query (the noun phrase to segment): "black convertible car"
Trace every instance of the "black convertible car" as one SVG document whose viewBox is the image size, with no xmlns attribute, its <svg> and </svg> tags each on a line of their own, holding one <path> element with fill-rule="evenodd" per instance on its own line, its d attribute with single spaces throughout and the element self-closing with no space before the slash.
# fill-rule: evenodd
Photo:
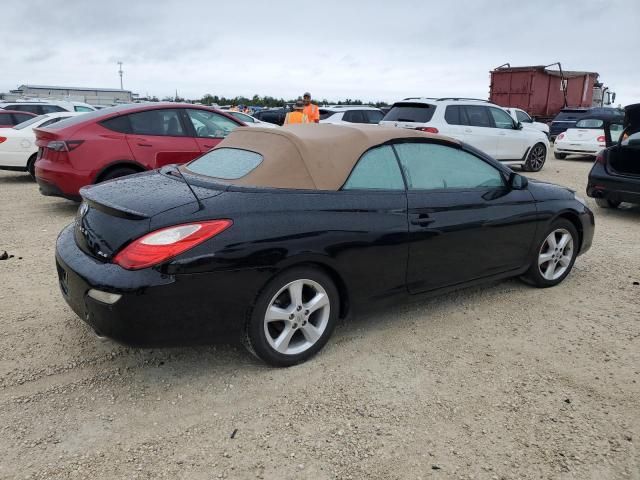
<svg viewBox="0 0 640 480">
<path fill-rule="evenodd" d="M 67 302 L 98 334 L 132 345 L 159 345 L 211 341 L 231 335 L 242 339 L 251 352 L 272 365 L 287 366 L 304 361 L 324 346 L 339 318 L 411 295 L 439 293 L 484 281 L 520 276 L 539 288 L 558 285 L 569 273 L 577 256 L 590 248 L 594 229 L 594 216 L 581 199 L 567 188 L 530 181 L 470 146 L 454 140 L 417 131 L 373 126 L 297 125 L 280 129 L 240 128 L 229 135 L 219 146 L 183 167 L 171 166 L 82 189 L 83 200 L 74 223 L 63 230 L 57 241 L 56 258 L 61 290 Z"/>
</svg>

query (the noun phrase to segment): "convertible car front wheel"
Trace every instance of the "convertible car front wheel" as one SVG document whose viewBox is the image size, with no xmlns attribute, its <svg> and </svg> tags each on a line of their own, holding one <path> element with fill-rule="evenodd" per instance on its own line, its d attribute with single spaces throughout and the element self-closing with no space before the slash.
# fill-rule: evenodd
<svg viewBox="0 0 640 480">
<path fill-rule="evenodd" d="M 285 271 L 273 279 L 259 295 L 249 315 L 244 342 L 249 351 L 268 364 L 279 367 L 288 367 L 305 361 L 317 353 L 327 342 L 334 328 L 339 312 L 339 294 L 330 277 L 321 270 L 309 266 Z"/>
<path fill-rule="evenodd" d="M 538 287 L 544 288 L 554 286 L 562 282 L 570 272 L 577 256 L 579 245 L 579 237 L 576 228 L 568 219 L 558 219 L 552 223 L 541 243 L 536 250 L 536 254 L 527 273 L 523 276 L 524 280 Z"/>
</svg>

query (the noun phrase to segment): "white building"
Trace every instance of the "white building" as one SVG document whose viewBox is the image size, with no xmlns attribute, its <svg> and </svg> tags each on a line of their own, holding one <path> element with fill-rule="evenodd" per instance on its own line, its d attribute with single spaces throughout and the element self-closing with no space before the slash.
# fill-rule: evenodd
<svg viewBox="0 0 640 480">
<path fill-rule="evenodd" d="M 17 89 L 12 90 L 8 93 L 0 94 L 0 99 L 7 101 L 14 101 L 19 99 L 36 98 L 42 98 L 60 100 L 67 100 L 84 102 L 93 105 L 109 106 L 118 103 L 130 103 L 136 99 L 139 95 L 128 90 L 97 88 L 36 85 L 20 85 Z"/>
</svg>

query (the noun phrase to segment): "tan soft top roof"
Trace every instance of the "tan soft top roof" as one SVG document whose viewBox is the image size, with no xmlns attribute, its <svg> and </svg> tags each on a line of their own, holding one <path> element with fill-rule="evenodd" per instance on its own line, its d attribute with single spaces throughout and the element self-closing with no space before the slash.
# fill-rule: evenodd
<svg viewBox="0 0 640 480">
<path fill-rule="evenodd" d="M 222 180 L 226 183 L 244 186 L 257 186 L 281 188 L 331 190 L 339 190 L 345 182 L 354 166 L 363 153 L 373 147 L 395 139 L 437 139 L 455 143 L 460 143 L 452 139 L 415 130 L 369 125 L 348 126 L 327 124 L 301 124 L 277 128 L 237 128 L 215 148 L 238 148 L 257 152 L 263 156 L 263 162 L 245 176 L 235 180 Z"/>
</svg>

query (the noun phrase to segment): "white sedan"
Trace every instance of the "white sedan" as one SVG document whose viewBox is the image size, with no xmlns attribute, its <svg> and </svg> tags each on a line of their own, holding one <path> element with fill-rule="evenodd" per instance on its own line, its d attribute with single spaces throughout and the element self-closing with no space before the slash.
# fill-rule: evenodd
<svg viewBox="0 0 640 480">
<path fill-rule="evenodd" d="M 563 159 L 570 155 L 595 156 L 606 147 L 604 127 L 604 120 L 596 118 L 583 118 L 576 123 L 575 127 L 568 129 L 556 137 L 554 144 L 554 155 L 556 159 Z M 613 124 L 611 127 L 611 133 L 613 140 L 617 140 L 617 136 L 621 133 L 622 125 Z"/>
<path fill-rule="evenodd" d="M 278 125 L 267 122 L 262 121 L 250 115 L 241 112 L 233 111 L 226 111 L 226 113 L 232 116 L 238 120 L 245 123 L 247 126 L 252 127 L 278 128 Z"/>
<path fill-rule="evenodd" d="M 35 142 L 36 138 L 33 129 L 47 126 L 67 118 L 83 114 L 84 112 L 66 112 L 60 112 L 50 113 L 38 116 L 14 126 L 11 128 L 0 128 L 0 170 L 26 171 L 34 178 L 34 166 L 37 154 L 38 148 Z"/>
</svg>

